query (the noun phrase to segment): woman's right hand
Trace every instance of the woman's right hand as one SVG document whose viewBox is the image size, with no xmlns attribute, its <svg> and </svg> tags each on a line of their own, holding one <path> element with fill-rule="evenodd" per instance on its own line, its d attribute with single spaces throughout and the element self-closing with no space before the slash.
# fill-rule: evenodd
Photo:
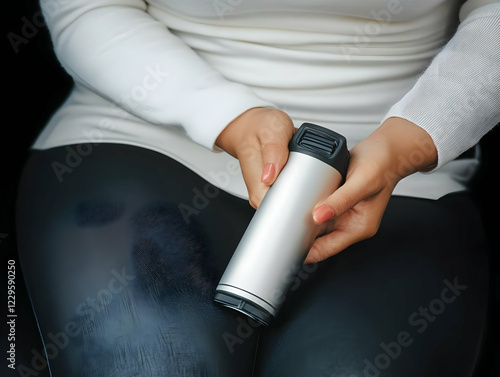
<svg viewBox="0 0 500 377">
<path fill-rule="evenodd" d="M 288 144 L 296 130 L 291 119 L 285 112 L 278 110 L 258 107 L 247 110 L 230 123 L 219 135 L 216 141 L 216 145 L 239 160 L 243 177 L 249 194 L 249 202 L 252 207 L 257 209 L 269 187 L 273 184 L 281 170 L 286 163 L 289 155 Z"/>
</svg>

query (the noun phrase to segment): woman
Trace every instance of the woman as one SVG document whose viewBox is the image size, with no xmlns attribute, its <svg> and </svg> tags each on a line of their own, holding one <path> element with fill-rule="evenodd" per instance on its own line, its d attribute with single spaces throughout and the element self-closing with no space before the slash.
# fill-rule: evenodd
<svg viewBox="0 0 500 377">
<path fill-rule="evenodd" d="M 166 1 L 112 0 L 59 2 L 49 0 L 40 2 L 60 61 L 75 82 L 73 91 L 36 140 L 20 184 L 17 223 L 21 261 L 53 375 L 117 376 L 142 375 L 286 376 L 471 375 L 485 328 L 487 252 L 478 214 L 465 185 L 477 167 L 478 156 L 457 159 L 500 121 L 499 102 L 500 3 L 488 0 L 468 1 L 461 5 L 451 1 L 379 1 L 367 3 L 278 1 Z M 276 321 L 268 329 L 212 303 L 214 288 L 255 210 L 287 161 L 287 143 L 303 121 L 321 124 L 346 136 L 352 153 L 345 184 L 317 206 L 310 216 L 323 227 Z"/>
</svg>

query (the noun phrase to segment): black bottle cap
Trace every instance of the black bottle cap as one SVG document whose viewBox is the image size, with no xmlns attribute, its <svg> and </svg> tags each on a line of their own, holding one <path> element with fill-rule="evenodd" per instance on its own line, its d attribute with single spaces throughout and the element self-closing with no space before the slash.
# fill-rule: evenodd
<svg viewBox="0 0 500 377">
<path fill-rule="evenodd" d="M 336 169 L 342 176 L 345 179 L 350 155 L 347 146 L 345 137 L 327 128 L 311 123 L 303 123 L 296 132 L 289 144 L 289 148 L 290 152 L 297 152 L 312 156 L 322 161 Z"/>
</svg>

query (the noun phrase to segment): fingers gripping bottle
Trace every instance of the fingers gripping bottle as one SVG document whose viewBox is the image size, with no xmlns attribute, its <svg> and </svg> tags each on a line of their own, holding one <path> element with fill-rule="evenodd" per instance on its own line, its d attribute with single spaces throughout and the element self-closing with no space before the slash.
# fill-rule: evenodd
<svg viewBox="0 0 500 377">
<path fill-rule="evenodd" d="M 305 122 L 296 132 L 289 144 L 289 158 L 274 184 L 269 189 L 246 230 L 229 263 L 216 289 L 214 301 L 241 312 L 266 326 L 275 317 L 292 281 L 291 274 L 297 274 L 308 252 L 320 230 L 320 226 L 314 223 L 311 215 L 316 204 L 325 199 L 339 187 L 345 178 L 349 157 L 346 141 L 342 135 L 323 127 Z"/>
</svg>

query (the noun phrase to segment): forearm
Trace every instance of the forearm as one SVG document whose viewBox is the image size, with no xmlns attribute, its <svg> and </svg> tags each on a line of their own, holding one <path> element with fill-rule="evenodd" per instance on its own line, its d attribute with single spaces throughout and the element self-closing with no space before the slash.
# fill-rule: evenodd
<svg viewBox="0 0 500 377">
<path fill-rule="evenodd" d="M 436 146 L 438 155 L 437 168 L 452 160 L 475 144 L 500 121 L 500 1 L 476 9 L 465 18 L 454 36 L 436 57 L 411 90 L 389 110 L 384 120 L 393 117 L 403 118 L 423 128 L 430 136 Z"/>
<path fill-rule="evenodd" d="M 41 4 L 52 38 L 56 53 L 62 65 L 75 80 L 126 109 L 133 114 L 154 124 L 183 127 L 190 138 L 208 148 L 212 148 L 216 138 L 226 125 L 247 109 L 258 106 L 273 106 L 269 102 L 259 98 L 246 86 L 228 81 L 201 58 L 180 39 L 169 31 L 167 27 L 149 15 L 144 2 L 139 0 L 97 0 L 90 2 L 83 0 L 72 0 L 52 9 L 51 2 L 42 0 Z"/>
</svg>

